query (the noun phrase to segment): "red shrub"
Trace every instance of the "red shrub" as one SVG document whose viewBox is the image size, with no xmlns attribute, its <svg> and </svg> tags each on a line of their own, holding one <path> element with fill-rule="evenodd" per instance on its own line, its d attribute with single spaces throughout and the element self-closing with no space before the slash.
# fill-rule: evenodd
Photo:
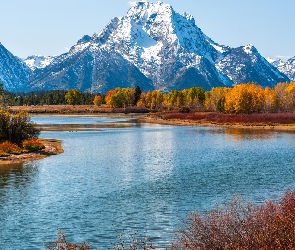
<svg viewBox="0 0 295 250">
<path fill-rule="evenodd" d="M 213 211 L 205 215 L 194 212 L 188 215 L 187 219 L 184 223 L 182 228 L 178 232 L 178 239 L 172 248 L 177 249 L 195 249 L 193 250 L 224 249 L 241 249 L 245 250 L 262 249 L 271 249 L 275 250 L 282 249 L 295 249 L 295 192 L 288 191 L 283 197 L 279 203 L 269 201 L 260 206 L 256 207 L 251 204 L 245 204 L 238 200 L 234 200 L 225 207 L 217 208 Z"/>
</svg>

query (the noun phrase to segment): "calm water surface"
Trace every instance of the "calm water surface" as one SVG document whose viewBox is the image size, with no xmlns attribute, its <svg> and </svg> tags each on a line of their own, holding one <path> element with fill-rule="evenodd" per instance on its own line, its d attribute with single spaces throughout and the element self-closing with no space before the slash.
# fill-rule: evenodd
<svg viewBox="0 0 295 250">
<path fill-rule="evenodd" d="M 137 232 L 152 237 L 157 246 L 165 247 L 174 235 L 174 231 L 188 212 L 195 210 L 203 212 L 214 207 L 218 203 L 231 198 L 236 194 L 242 195 L 247 201 L 262 202 L 266 199 L 278 199 L 288 188 L 295 189 L 295 134 L 281 133 L 254 130 L 193 127 L 185 127 L 135 124 L 132 120 L 127 120 L 131 127 L 119 128 L 103 128 L 98 131 L 62 132 L 42 132 L 40 137 L 61 139 L 65 153 L 38 161 L 14 166 L 0 167 L 0 249 L 44 249 L 44 243 L 53 242 L 57 237 L 57 229 L 62 229 L 69 241 L 80 242 L 85 240 L 97 249 L 106 249 L 112 246 L 109 242 L 116 242 L 116 234 Z M 105 124 L 126 121 L 107 118 L 89 117 L 33 117 L 34 121 L 40 124 L 58 123 L 63 124 Z"/>
</svg>

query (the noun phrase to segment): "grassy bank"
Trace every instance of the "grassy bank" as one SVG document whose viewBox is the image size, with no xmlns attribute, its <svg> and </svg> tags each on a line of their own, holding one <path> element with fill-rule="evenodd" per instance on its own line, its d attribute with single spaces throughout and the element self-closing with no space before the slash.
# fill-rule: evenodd
<svg viewBox="0 0 295 250">
<path fill-rule="evenodd" d="M 10 154 L 5 156 L 1 156 L 0 159 L 0 168 L 1 166 L 2 165 L 15 164 L 42 159 L 52 155 L 55 155 L 63 153 L 62 144 L 61 146 L 61 141 L 52 139 L 41 139 L 45 146 L 45 148 L 41 150 L 34 152 L 25 153 L 17 154 Z"/>
</svg>

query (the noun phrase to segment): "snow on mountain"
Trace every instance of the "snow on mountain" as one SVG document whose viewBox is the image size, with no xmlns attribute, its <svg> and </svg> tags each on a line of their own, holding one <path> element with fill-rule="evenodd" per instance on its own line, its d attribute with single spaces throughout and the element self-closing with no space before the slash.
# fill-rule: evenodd
<svg viewBox="0 0 295 250">
<path fill-rule="evenodd" d="M 33 55 L 34 56 L 30 56 L 25 59 L 23 59 L 23 61 L 30 69 L 35 70 L 36 68 L 40 69 L 41 68 L 45 68 L 47 66 L 54 60 L 55 56 L 49 56 Z"/>
<path fill-rule="evenodd" d="M 19 58 L 15 56 L 11 53 L 0 43 L 0 82 L 4 84 L 4 89 L 11 91 L 24 91 L 28 88 L 29 82 L 29 77 L 31 73 L 31 69 L 27 67 L 25 63 L 22 62 Z"/>
<path fill-rule="evenodd" d="M 256 48 L 250 44 L 248 45 L 230 49 L 224 57 L 215 64 L 218 70 L 229 77 L 233 82 L 237 84 L 251 82 L 255 82 L 260 85 L 266 87 L 266 86 L 273 87 L 279 82 L 286 81 L 290 81 L 287 77 L 269 63 L 268 63 L 266 59 L 260 55 Z"/>
<path fill-rule="evenodd" d="M 180 88 L 183 84 L 182 76 L 186 79 L 188 74 L 193 79 L 189 79 L 186 87 L 194 86 L 198 83 L 206 89 L 211 89 L 212 87 L 224 85 L 230 85 L 233 83 L 225 76 L 220 74 L 215 67 L 210 66 L 227 48 L 214 42 L 205 35 L 195 24 L 193 17 L 187 14 L 182 15 L 176 12 L 170 5 L 159 2 L 155 3 L 143 2 L 138 2 L 129 10 L 126 16 L 120 18 L 114 19 L 106 29 L 97 35 L 97 41 L 103 41 L 99 45 L 107 48 L 116 50 L 125 58 L 136 65 L 148 78 L 152 80 L 156 89 L 167 89 Z"/>
<path fill-rule="evenodd" d="M 287 76 L 288 76 L 291 81 L 295 81 L 295 57 L 292 57 L 285 62 L 280 59 L 276 59 L 276 60 L 269 58 L 267 58 L 268 61 L 281 72 Z"/>
</svg>

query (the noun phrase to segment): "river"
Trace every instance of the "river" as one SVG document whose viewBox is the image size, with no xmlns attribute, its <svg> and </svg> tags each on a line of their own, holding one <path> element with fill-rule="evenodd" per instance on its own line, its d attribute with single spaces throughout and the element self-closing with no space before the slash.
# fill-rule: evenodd
<svg viewBox="0 0 295 250">
<path fill-rule="evenodd" d="M 288 133 L 248 129 L 232 129 L 209 127 L 169 126 L 150 124 L 137 124 L 135 120 L 124 118 L 119 119 L 98 117 L 57 117 L 36 116 L 31 119 L 38 124 L 97 124 L 84 130 L 44 131 L 39 137 L 60 139 L 64 150 L 63 154 L 28 163 L 10 166 L 0 167 L 0 249 L 44 249 L 44 244 L 54 241 L 57 237 L 57 230 L 61 229 L 67 235 L 70 242 L 89 242 L 95 250 L 111 248 L 118 234 L 128 234 L 136 232 L 142 235 L 151 237 L 156 247 L 166 247 L 173 237 L 175 231 L 188 212 L 193 211 L 204 212 L 213 208 L 217 204 L 230 200 L 235 195 L 240 195 L 246 200 L 258 204 L 268 199 L 278 200 L 286 190 L 295 188 L 295 134 Z"/>
</svg>

